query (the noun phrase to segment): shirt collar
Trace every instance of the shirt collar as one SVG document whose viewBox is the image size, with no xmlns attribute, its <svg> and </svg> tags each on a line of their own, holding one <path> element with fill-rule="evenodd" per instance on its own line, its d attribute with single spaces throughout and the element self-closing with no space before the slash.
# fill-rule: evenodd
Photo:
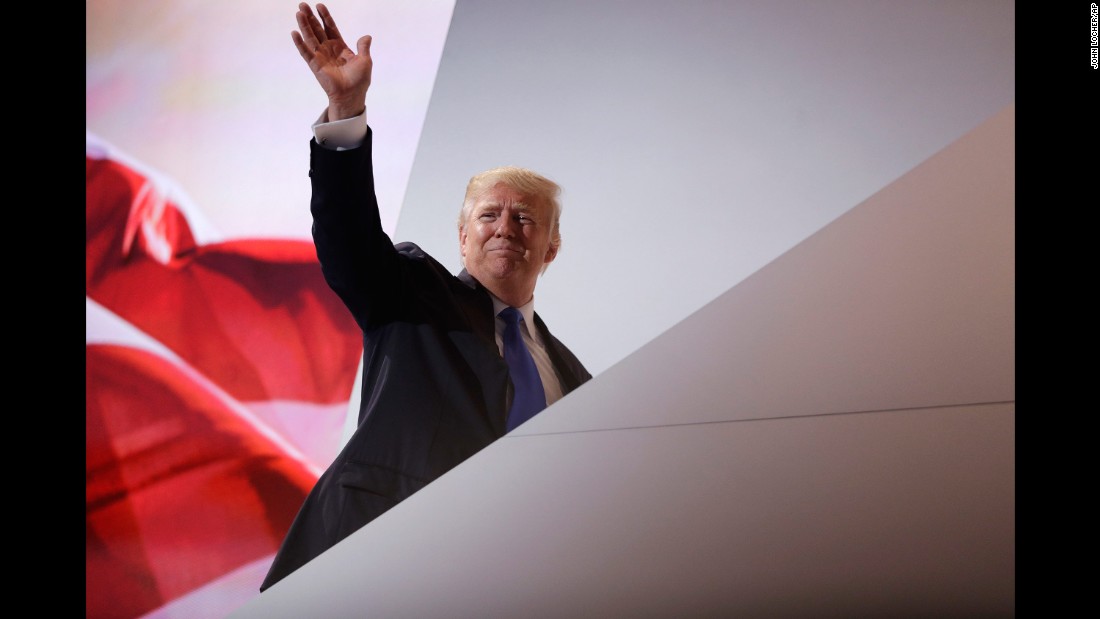
<svg viewBox="0 0 1100 619">
<path fill-rule="evenodd" d="M 534 327 L 534 322 L 533 318 L 534 312 L 534 300 L 532 296 L 531 301 L 524 305 L 516 308 L 521 314 L 524 320 L 524 325 L 527 329 L 529 334 L 532 338 L 538 339 Z M 503 309 L 509 306 L 490 292 L 489 293 L 493 303 L 494 316 L 498 316 Z"/>
</svg>

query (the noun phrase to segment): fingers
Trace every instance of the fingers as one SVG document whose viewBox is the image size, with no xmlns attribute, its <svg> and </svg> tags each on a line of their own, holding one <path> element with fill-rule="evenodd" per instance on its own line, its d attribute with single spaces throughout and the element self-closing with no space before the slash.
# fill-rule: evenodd
<svg viewBox="0 0 1100 619">
<path fill-rule="evenodd" d="M 292 38 L 300 54 L 306 62 L 311 64 L 323 48 L 327 48 L 332 58 L 343 58 L 354 55 L 344 42 L 341 34 L 327 7 L 322 3 L 317 3 L 317 12 L 320 17 L 315 16 L 308 3 L 302 1 L 298 6 L 296 17 L 299 28 L 299 32 L 292 32 Z M 360 53 L 369 52 L 369 36 L 364 46 L 362 38 L 358 43 Z"/>
<path fill-rule="evenodd" d="M 315 50 L 327 40 L 327 36 L 324 27 L 313 13 L 308 4 L 303 2 L 299 4 L 299 10 L 296 14 L 296 18 L 303 43 L 311 50 Z"/>
<path fill-rule="evenodd" d="M 314 55 L 313 50 L 314 48 L 309 46 L 298 31 L 292 31 L 291 34 L 293 41 L 302 58 L 308 63 L 310 63 Z"/>
<path fill-rule="evenodd" d="M 325 33 L 327 37 L 338 41 L 342 41 L 342 37 L 327 7 L 323 4 L 317 4 L 318 13 L 323 21 Z"/>
</svg>

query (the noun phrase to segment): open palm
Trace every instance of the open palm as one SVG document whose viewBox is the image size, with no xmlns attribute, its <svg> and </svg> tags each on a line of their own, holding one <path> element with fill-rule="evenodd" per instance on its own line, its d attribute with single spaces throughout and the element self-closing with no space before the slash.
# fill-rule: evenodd
<svg viewBox="0 0 1100 619">
<path fill-rule="evenodd" d="M 357 53 L 347 46 L 327 8 L 322 4 L 317 5 L 318 18 L 306 3 L 300 3 L 296 18 L 300 30 L 292 32 L 292 38 L 299 52 L 328 96 L 330 103 L 328 120 L 336 120 L 357 115 L 364 110 L 365 95 L 370 85 L 372 66 L 370 52 L 371 36 L 363 36 L 357 42 Z"/>
</svg>

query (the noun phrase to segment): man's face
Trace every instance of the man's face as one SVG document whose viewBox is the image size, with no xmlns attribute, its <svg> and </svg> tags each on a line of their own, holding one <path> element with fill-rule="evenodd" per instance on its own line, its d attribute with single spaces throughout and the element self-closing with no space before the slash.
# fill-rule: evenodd
<svg viewBox="0 0 1100 619">
<path fill-rule="evenodd" d="M 554 259 L 557 251 L 550 246 L 552 227 L 550 207 L 532 200 L 502 182 L 498 182 L 475 201 L 459 234 L 460 247 L 467 271 L 492 291 L 496 284 L 522 287 L 529 286 L 533 293 L 535 282 L 543 267 Z"/>
</svg>

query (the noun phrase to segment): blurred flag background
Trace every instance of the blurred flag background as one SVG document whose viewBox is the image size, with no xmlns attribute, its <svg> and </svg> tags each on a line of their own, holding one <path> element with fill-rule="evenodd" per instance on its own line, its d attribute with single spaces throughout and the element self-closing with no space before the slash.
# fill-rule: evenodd
<svg viewBox="0 0 1100 619">
<path fill-rule="evenodd" d="M 86 3 L 86 617 L 223 617 L 254 595 L 303 498 L 339 448 L 361 350 L 359 329 L 323 280 L 310 237 L 308 155 L 309 126 L 325 106 L 324 96 L 291 43 L 296 3 L 279 6 L 257 0 L 226 4 L 203 0 L 178 0 L 150 5 L 93 0 Z M 384 226 L 393 234 L 453 7 L 453 1 L 327 3 L 351 44 L 362 34 L 375 35 L 377 103 L 368 110 L 371 123 L 387 127 L 375 137 L 376 150 L 387 149 L 376 170 Z"/>
</svg>

